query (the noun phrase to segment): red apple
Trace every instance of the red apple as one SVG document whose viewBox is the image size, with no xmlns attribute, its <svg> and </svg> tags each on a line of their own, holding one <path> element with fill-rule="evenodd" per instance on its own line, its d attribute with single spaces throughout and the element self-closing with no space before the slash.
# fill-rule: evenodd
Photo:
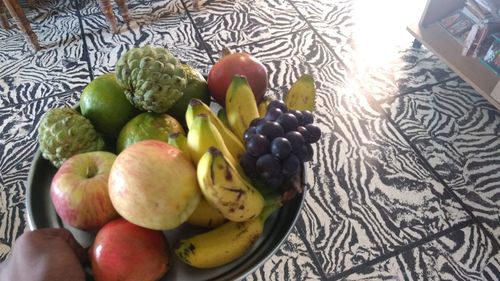
<svg viewBox="0 0 500 281">
<path fill-rule="evenodd" d="M 247 53 L 242 52 L 238 52 L 225 55 L 216 63 L 212 67 L 209 72 L 207 81 L 210 94 L 220 105 L 225 106 L 225 99 L 227 90 L 234 75 L 238 74 L 246 77 L 258 104 L 261 101 L 267 90 L 268 84 L 268 74 L 266 68 L 259 60 Z"/>
<path fill-rule="evenodd" d="M 51 183 L 50 192 L 51 199 L 57 213 L 61 217 L 62 221 L 74 227 L 85 230 L 97 230 L 110 220 L 118 217 L 118 214 L 114 208 L 109 197 L 108 188 L 108 178 L 112 165 L 116 158 L 115 154 L 103 151 L 95 151 L 86 153 L 78 154 L 70 158 L 63 163 L 54 176 Z"/>
<path fill-rule="evenodd" d="M 187 220 L 196 207 L 201 197 L 201 192 L 198 186 L 195 166 L 179 149 L 162 141 L 154 140 L 145 140 L 134 144 L 128 147 L 119 154 L 112 167 L 109 178 L 109 192 L 111 200 L 115 208 L 122 217 L 135 224 L 143 227 L 158 230 L 163 230 L 175 228 Z"/>
<path fill-rule="evenodd" d="M 112 221 L 99 230 L 92 246 L 89 251 L 89 256 L 95 281 L 133 281 L 137 280 L 150 281 L 158 280 L 167 272 L 169 267 L 168 250 L 168 243 L 165 237 L 161 231 L 152 230 L 140 227 L 120 218 Z"/>
</svg>

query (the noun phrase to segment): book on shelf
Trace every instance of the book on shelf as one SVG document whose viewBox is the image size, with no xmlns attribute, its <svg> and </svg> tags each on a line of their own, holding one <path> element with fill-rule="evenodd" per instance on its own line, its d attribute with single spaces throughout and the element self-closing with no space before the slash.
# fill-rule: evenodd
<svg viewBox="0 0 500 281">
<path fill-rule="evenodd" d="M 493 0 L 467 0 L 467 2 L 474 2 L 478 7 L 480 9 L 484 12 L 492 15 L 498 17 L 498 8 L 496 2 Z"/>
<path fill-rule="evenodd" d="M 490 44 L 491 39 L 490 35 L 500 30 L 500 22 L 497 20 L 493 21 L 483 23 L 474 24 L 468 32 L 466 38 L 464 42 L 462 51 L 462 55 L 467 56 L 475 57 L 482 56 L 486 50 L 487 46 L 485 46 Z"/>
<path fill-rule="evenodd" d="M 482 20 L 483 20 L 491 16 L 491 13 L 488 12 L 484 10 L 474 1 L 468 0 L 470 1 L 466 1 L 465 6 L 468 10 L 478 18 Z"/>
<path fill-rule="evenodd" d="M 485 54 L 481 59 L 481 63 L 484 65 L 498 76 L 500 76 L 500 33 L 496 33 L 491 35 L 491 42 Z"/>
<path fill-rule="evenodd" d="M 462 51 L 462 55 L 467 56 L 471 56 L 474 50 L 479 42 L 480 32 L 481 34 L 484 29 L 478 24 L 474 24 L 469 31 L 468 30 L 467 36 L 464 42 Z"/>
<path fill-rule="evenodd" d="M 462 55 L 475 57 L 482 56 L 484 53 L 486 48 L 483 44 L 489 44 L 489 34 L 496 32 L 500 29 L 500 21 L 495 4 L 489 0 L 466 0 L 462 7 L 454 11 L 439 21 L 441 25 L 462 47 Z"/>
<path fill-rule="evenodd" d="M 457 42 L 463 46 L 463 45 L 468 34 L 467 33 L 472 27 L 476 23 L 472 19 L 468 17 L 463 13 L 462 9 L 458 9 L 442 19 L 440 21 L 441 26 L 456 39 Z"/>
</svg>

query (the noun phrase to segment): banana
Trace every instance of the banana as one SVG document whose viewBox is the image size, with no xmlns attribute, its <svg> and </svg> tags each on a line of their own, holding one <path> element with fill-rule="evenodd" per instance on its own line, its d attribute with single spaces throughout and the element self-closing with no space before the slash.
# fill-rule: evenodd
<svg viewBox="0 0 500 281">
<path fill-rule="evenodd" d="M 287 95 L 285 96 L 284 101 L 288 108 L 292 109 L 301 110 L 306 110 L 313 111 L 315 106 L 315 99 L 316 93 L 314 80 L 313 76 L 307 74 L 303 74 L 297 81 L 293 83 Z"/>
<path fill-rule="evenodd" d="M 203 194 L 207 201 L 221 212 L 224 217 L 232 221 L 240 222 L 249 220 L 258 216 L 262 210 L 264 205 L 264 199 L 260 193 L 256 189 L 243 179 L 239 173 L 225 158 L 222 152 L 214 147 L 210 147 L 200 160 L 197 167 L 197 179 Z"/>
<path fill-rule="evenodd" d="M 173 133 L 169 134 L 168 139 L 168 143 L 176 147 L 183 152 L 183 153 L 188 159 L 192 161 L 192 160 L 189 149 L 187 143 L 187 139 L 185 135 L 181 133 L 177 132 L 178 133 Z"/>
<path fill-rule="evenodd" d="M 218 112 L 217 111 L 217 116 L 222 123 L 230 130 L 230 126 L 229 122 L 227 118 L 227 114 L 225 109 L 224 108 L 220 108 Z"/>
<path fill-rule="evenodd" d="M 241 156 L 245 153 L 245 148 L 240 140 L 233 134 L 229 128 L 225 126 L 222 122 L 213 112 L 208 105 L 204 103 L 198 99 L 191 99 L 191 100 L 186 111 L 186 122 L 189 128 L 191 128 L 194 119 L 196 115 L 201 114 L 206 114 L 211 122 L 216 128 L 220 134 L 224 143 L 229 151 L 232 155 L 235 160 L 239 160 Z"/>
<path fill-rule="evenodd" d="M 219 149 L 223 154 L 231 163 L 234 167 L 239 166 L 238 162 L 236 160 L 227 148 L 223 140 L 221 135 L 218 131 L 216 127 L 211 123 L 207 114 L 199 114 L 194 117 L 192 122 L 191 127 L 188 132 L 187 138 L 187 142 L 191 157 L 193 162 L 197 165 L 201 158 L 207 151 L 209 147 L 213 146 Z"/>
<path fill-rule="evenodd" d="M 235 222 L 229 221 L 214 229 L 182 241 L 181 239 L 179 247 L 174 251 L 180 260 L 194 267 L 205 269 L 224 265 L 235 260 L 245 254 L 261 236 L 263 232 L 265 222 L 270 215 L 281 206 L 277 200 L 270 205 L 266 205 L 266 207 L 258 217 L 245 222 Z"/>
<path fill-rule="evenodd" d="M 227 220 L 217 209 L 210 205 L 204 197 L 202 197 L 197 207 L 188 219 L 187 222 L 193 225 L 211 228 L 218 226 L 227 221 Z"/>
<path fill-rule="evenodd" d="M 271 101 L 270 97 L 264 96 L 262 100 L 258 105 L 259 116 L 262 118 L 266 115 L 268 106 Z"/>
<path fill-rule="evenodd" d="M 243 141 L 243 136 L 245 131 L 249 126 L 252 120 L 259 117 L 259 113 L 254 95 L 245 76 L 235 75 L 232 79 L 227 91 L 226 98 L 225 107 L 228 119 L 231 129 L 240 140 Z"/>
</svg>

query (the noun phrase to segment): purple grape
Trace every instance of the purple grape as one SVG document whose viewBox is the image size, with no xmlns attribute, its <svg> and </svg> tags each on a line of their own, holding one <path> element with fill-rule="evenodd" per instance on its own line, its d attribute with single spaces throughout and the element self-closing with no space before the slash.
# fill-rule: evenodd
<svg viewBox="0 0 500 281">
<path fill-rule="evenodd" d="M 265 121 L 257 126 L 256 129 L 257 134 L 261 134 L 265 136 L 270 140 L 272 140 L 277 137 L 282 137 L 284 134 L 283 128 L 280 125 L 280 124 L 274 121 Z"/>
<path fill-rule="evenodd" d="M 258 157 L 264 154 L 269 152 L 269 148 L 270 144 L 269 140 L 264 136 L 260 134 L 254 134 L 248 141 L 246 145 L 247 152 L 251 155 L 255 157 Z"/>
<path fill-rule="evenodd" d="M 261 123 L 264 119 L 259 117 L 260 118 L 256 118 L 251 121 L 249 125 L 249 127 L 255 127 Z"/>
<path fill-rule="evenodd" d="M 305 128 L 307 127 L 302 126 L 298 126 L 296 130 L 297 131 L 303 136 L 305 142 L 308 143 L 309 135 L 309 133 L 307 129 Z"/>
<path fill-rule="evenodd" d="M 303 116 L 303 124 L 305 125 L 310 124 L 314 122 L 314 117 L 311 111 L 306 110 L 302 110 L 304 111 L 301 111 Z"/>
<path fill-rule="evenodd" d="M 296 130 L 296 129 L 298 125 L 298 121 L 294 114 L 288 113 L 283 113 L 277 120 L 277 121 L 282 127 L 284 129 L 285 133 L 291 131 Z"/>
<path fill-rule="evenodd" d="M 280 173 L 281 169 L 281 165 L 279 159 L 275 157 L 270 154 L 266 154 L 259 157 L 256 162 L 256 169 L 262 178 L 267 179 L 268 179 Z"/>
<path fill-rule="evenodd" d="M 299 172 L 300 168 L 300 161 L 297 156 L 293 155 L 295 154 L 290 154 L 287 158 L 282 161 L 282 174 L 286 177 L 290 177 L 297 174 Z"/>
<path fill-rule="evenodd" d="M 311 145 L 312 144 L 307 144 L 306 146 L 307 152 L 306 159 L 305 157 L 305 162 L 311 161 L 313 159 L 314 151 Z"/>
<path fill-rule="evenodd" d="M 256 158 L 252 156 L 248 153 L 244 153 L 240 158 L 239 162 L 241 166 L 247 175 L 251 177 L 255 177 L 256 175 L 256 164 L 257 158 Z"/>
<path fill-rule="evenodd" d="M 294 150 L 294 154 L 298 157 L 301 162 L 306 162 L 308 158 L 308 151 L 306 145 L 302 145 L 298 150 Z"/>
<path fill-rule="evenodd" d="M 286 113 L 288 109 L 286 105 L 282 101 L 278 100 L 273 100 L 269 103 L 268 107 L 268 111 L 272 108 L 278 108 L 284 113 L 285 111 Z"/>
<path fill-rule="evenodd" d="M 314 143 L 318 141 L 320 139 L 321 135 L 321 129 L 317 126 L 313 124 L 308 124 L 304 127 L 308 130 L 309 138 L 308 142 L 310 143 Z"/>
<path fill-rule="evenodd" d="M 244 139 L 245 143 L 248 142 L 248 141 L 252 136 L 256 134 L 256 128 L 254 127 L 250 127 L 245 131 L 244 135 Z"/>
<path fill-rule="evenodd" d="M 278 174 L 266 180 L 266 182 L 269 186 L 273 188 L 277 188 L 281 186 L 283 183 L 285 179 L 284 175 L 280 174 Z"/>
<path fill-rule="evenodd" d="M 297 119 L 298 123 L 298 125 L 302 125 L 304 124 L 303 119 L 303 115 L 301 111 L 297 110 L 289 110 L 289 112 L 293 114 Z"/>
<path fill-rule="evenodd" d="M 267 112 L 264 118 L 265 120 L 270 121 L 276 121 L 283 113 L 281 109 L 277 108 L 273 107 L 275 108 L 270 108 Z"/>
<path fill-rule="evenodd" d="M 280 159 L 285 159 L 291 153 L 292 149 L 292 147 L 290 143 L 287 138 L 281 137 L 276 137 L 271 143 L 271 154 Z"/>
<path fill-rule="evenodd" d="M 296 131 L 290 131 L 285 134 L 285 138 L 289 141 L 292 147 L 292 150 L 295 154 L 295 151 L 298 151 L 305 143 L 303 136 L 298 132 Z"/>
</svg>

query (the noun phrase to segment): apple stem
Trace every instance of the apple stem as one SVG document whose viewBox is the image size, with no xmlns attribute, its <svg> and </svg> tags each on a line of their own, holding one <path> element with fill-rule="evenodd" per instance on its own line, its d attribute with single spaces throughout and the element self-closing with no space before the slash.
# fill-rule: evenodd
<svg viewBox="0 0 500 281">
<path fill-rule="evenodd" d="M 89 166 L 88 165 L 86 172 L 86 178 L 91 178 L 95 176 L 97 172 L 97 170 L 95 166 L 93 165 Z"/>
</svg>

